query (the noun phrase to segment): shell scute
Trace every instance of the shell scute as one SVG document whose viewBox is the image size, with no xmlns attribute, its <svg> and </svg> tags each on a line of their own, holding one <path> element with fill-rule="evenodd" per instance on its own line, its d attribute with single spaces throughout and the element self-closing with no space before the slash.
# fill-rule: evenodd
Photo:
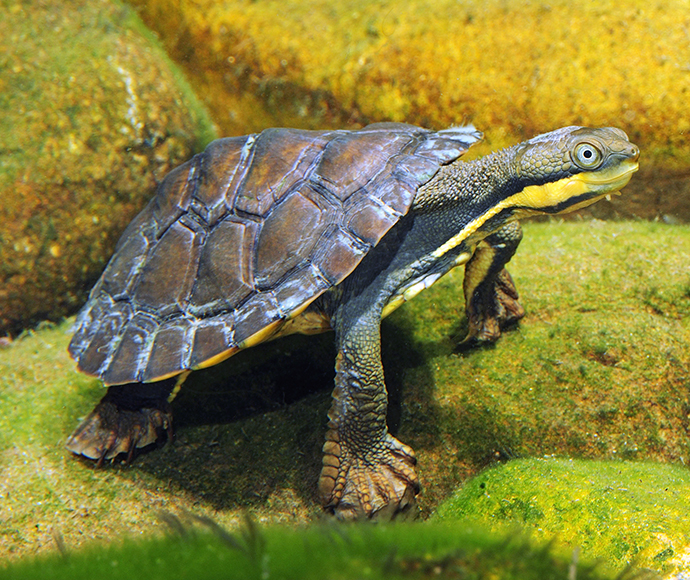
<svg viewBox="0 0 690 580">
<path fill-rule="evenodd" d="M 329 286 L 337 284 L 343 273 L 352 271 L 362 259 L 370 247 L 363 243 L 348 232 L 340 228 L 327 232 L 317 246 L 317 249 L 312 259 L 312 266 L 329 282 Z"/>
<path fill-rule="evenodd" d="M 155 334 L 146 366 L 141 379 L 145 382 L 160 377 L 183 371 L 187 368 L 191 352 L 190 343 L 190 334 L 194 329 L 188 318 L 178 318 L 162 324 Z"/>
<path fill-rule="evenodd" d="M 245 158 L 243 154 L 250 136 L 220 139 L 209 144 L 201 158 L 200 168 L 198 181 L 193 191 L 193 209 L 209 226 L 213 226 L 230 211 L 226 204 L 226 198 L 236 178 L 243 173 Z"/>
<path fill-rule="evenodd" d="M 198 271 L 190 299 L 190 310 L 197 316 L 204 316 L 226 309 L 234 308 L 254 290 L 252 268 L 255 240 L 259 230 L 259 224 L 247 220 L 227 219 L 220 223 L 208 234 L 201 252 Z"/>
<path fill-rule="evenodd" d="M 156 195 L 144 211 L 149 214 L 150 225 L 155 224 L 155 239 L 159 238 L 167 231 L 168 227 L 185 214 L 191 203 L 193 190 L 198 184 L 198 166 L 200 162 L 200 154 L 175 169 L 168 173 L 159 186 L 157 191 L 165 191 L 167 195 Z"/>
<path fill-rule="evenodd" d="M 370 199 L 369 203 L 363 204 L 358 204 L 354 207 L 348 213 L 349 218 L 347 224 L 348 229 L 358 238 L 371 245 L 375 245 L 380 239 L 382 229 L 386 231 L 398 221 L 400 215 L 396 215 L 390 207 L 375 199 Z"/>
<path fill-rule="evenodd" d="M 122 301 L 114 302 L 107 296 L 102 296 L 93 307 L 89 309 L 82 325 L 70 344 L 69 353 L 78 360 L 80 369 L 87 374 L 100 376 L 110 363 L 112 354 L 119 342 L 123 332 L 133 315 L 133 310 L 130 304 Z M 76 341 L 75 338 L 81 333 L 80 340 Z"/>
<path fill-rule="evenodd" d="M 155 317 L 143 312 L 137 312 L 126 326 L 124 333 L 103 377 L 104 381 L 109 384 L 120 384 L 140 381 L 152 346 L 154 334 L 159 324 Z"/>
<path fill-rule="evenodd" d="M 304 304 L 303 296 L 317 296 L 332 286 L 331 282 L 323 276 L 321 272 L 310 262 L 301 267 L 294 269 L 282 280 L 280 285 L 275 289 L 274 293 L 276 301 L 280 306 L 281 311 L 288 316 L 301 308 Z"/>
<path fill-rule="evenodd" d="M 483 135 L 471 125 L 459 127 L 453 127 L 433 133 L 430 133 L 427 138 L 421 141 L 415 150 L 415 154 L 428 158 L 439 164 L 446 164 L 460 157 L 468 148 L 473 143 L 481 139 Z"/>
<path fill-rule="evenodd" d="M 265 217 L 269 210 L 302 179 L 310 166 L 323 150 L 325 132 L 300 131 L 292 129 L 269 129 L 261 132 L 254 145 L 254 152 L 251 166 L 234 203 L 235 209 L 254 215 Z"/>
<path fill-rule="evenodd" d="M 421 156 L 413 154 L 401 155 L 396 158 L 396 162 L 392 174 L 394 178 L 412 185 L 416 188 L 419 183 L 425 183 L 431 179 L 438 171 L 439 165 L 437 161 Z"/>
<path fill-rule="evenodd" d="M 411 205 L 417 189 L 432 177 L 441 165 L 457 158 L 479 137 L 474 129 L 458 128 L 435 133 L 409 125 L 389 123 L 370 126 L 358 131 L 302 131 L 276 128 L 251 136 L 216 140 L 203 152 L 170 173 L 161 183 L 155 197 L 125 231 L 114 255 L 80 315 L 70 351 L 84 372 L 101 377 L 108 384 L 157 380 L 185 370 L 214 364 L 242 348 L 272 337 L 283 324 L 329 288 L 343 281 Z"/>
<path fill-rule="evenodd" d="M 409 141 L 409 136 L 404 133 L 393 133 L 385 131 L 374 131 L 364 135 L 357 133 L 344 133 L 331 140 L 326 147 L 316 172 L 325 181 L 330 184 L 329 190 L 337 196 L 341 201 L 345 201 L 353 194 L 362 188 L 384 170 L 390 157 L 398 153 Z M 363 155 L 363 147 L 366 147 L 366 155 Z"/>
<path fill-rule="evenodd" d="M 198 186 L 192 195 L 207 207 L 211 208 L 224 202 L 230 186 L 236 175 L 241 168 L 243 159 L 243 151 L 250 136 L 219 139 L 209 144 L 201 158 L 200 176 Z"/>
<path fill-rule="evenodd" d="M 273 209 L 265 221 L 259 235 L 256 247 L 256 262 L 255 279 L 258 287 L 263 289 L 272 288 L 288 271 L 297 266 L 309 256 L 321 233 L 327 224 L 327 217 L 315 201 L 299 190 L 289 195 Z"/>
<path fill-rule="evenodd" d="M 390 176 L 382 180 L 377 184 L 376 193 L 377 198 L 384 203 L 399 215 L 404 215 L 408 210 L 412 203 L 417 187 Z"/>
<path fill-rule="evenodd" d="M 131 235 L 123 238 L 124 242 L 115 254 L 102 276 L 102 285 L 104 290 L 116 300 L 125 298 L 132 290 L 132 284 L 137 278 L 137 274 L 144 261 L 150 244 L 142 230 L 132 231 Z"/>
<path fill-rule="evenodd" d="M 234 313 L 235 320 L 234 331 L 234 340 L 240 345 L 248 339 L 274 323 L 278 323 L 286 318 L 286 313 L 282 312 L 272 291 L 267 291 L 254 294 Z"/>
<path fill-rule="evenodd" d="M 200 322 L 194 335 L 191 357 L 189 361 L 188 368 L 195 368 L 210 360 L 238 346 L 234 334 L 234 313 L 230 312 L 226 312 Z"/>
<path fill-rule="evenodd" d="M 133 302 L 155 309 L 160 316 L 166 316 L 174 312 L 183 312 L 190 292 L 197 277 L 199 256 L 202 239 L 200 235 L 185 225 L 181 221 L 177 221 L 168 228 L 144 263 L 133 296 Z"/>
</svg>

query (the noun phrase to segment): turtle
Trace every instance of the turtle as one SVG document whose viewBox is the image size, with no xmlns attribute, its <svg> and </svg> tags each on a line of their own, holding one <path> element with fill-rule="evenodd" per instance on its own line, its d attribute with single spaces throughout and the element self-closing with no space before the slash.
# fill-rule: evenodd
<svg viewBox="0 0 690 580">
<path fill-rule="evenodd" d="M 112 257 L 77 318 L 69 349 L 81 372 L 100 378 L 109 390 L 67 440 L 67 449 L 102 463 L 124 453 L 130 462 L 135 451 L 172 436 L 171 400 L 190 371 L 214 365 L 243 349 L 288 334 L 334 331 L 337 350 L 332 405 L 328 413 L 317 494 L 324 509 L 340 518 L 392 517 L 411 510 L 420 491 L 414 451 L 391 434 L 386 424 L 387 396 L 381 359 L 380 320 L 455 267 L 464 266 L 464 304 L 471 342 L 491 342 L 525 314 L 512 278 L 505 267 L 523 238 L 519 219 L 536 214 L 560 214 L 586 206 L 625 187 L 638 167 L 639 150 L 621 129 L 567 126 L 467 162 L 460 157 L 483 136 L 471 124 L 435 131 L 400 123 L 375 123 L 356 130 L 305 131 L 278 127 L 247 136 L 219 139 L 161 180 L 154 197 L 124 231 Z"/>
</svg>

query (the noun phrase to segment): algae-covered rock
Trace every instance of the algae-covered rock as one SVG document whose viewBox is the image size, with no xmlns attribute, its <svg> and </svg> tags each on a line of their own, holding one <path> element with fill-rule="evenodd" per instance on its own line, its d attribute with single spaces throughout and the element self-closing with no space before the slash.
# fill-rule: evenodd
<svg viewBox="0 0 690 580">
<path fill-rule="evenodd" d="M 396 437 L 415 448 L 423 491 L 419 499 L 423 518 L 429 515 L 462 483 L 492 464 L 512 458 L 551 455 L 592 460 L 624 459 L 681 465 L 690 463 L 690 270 L 690 227 L 659 224 L 598 222 L 525 224 L 525 237 L 510 267 L 527 313 L 519 328 L 505 333 L 494 347 L 457 350 L 466 329 L 460 272 L 453 272 L 385 319 L 382 330 L 383 361 L 390 397 L 389 424 Z M 129 469 L 118 461 L 99 470 L 63 449 L 67 436 L 105 393 L 101 383 L 77 372 L 67 353 L 69 323 L 42 329 L 0 347 L 0 558 L 54 547 L 55 529 L 69 548 L 87 540 L 157 530 L 160 511 L 190 511 L 234 530 L 245 511 L 261 522 L 304 522 L 322 515 L 315 495 L 334 373 L 335 354 L 330 334 L 288 337 L 244 350 L 223 363 L 191 374 L 174 403 L 175 439 L 170 446 L 139 455 Z"/>
<path fill-rule="evenodd" d="M 591 558 L 598 558 L 620 570 L 631 564 L 668 573 L 690 573 L 690 520 L 687 515 L 690 498 L 690 470 L 685 466 L 623 461 L 590 461 L 544 458 L 511 461 L 505 465 L 487 470 L 471 480 L 438 509 L 436 518 L 443 520 L 460 520 L 467 526 L 479 525 L 495 531 L 525 527 L 536 539 L 553 538 L 571 549 L 578 547 Z"/>
<path fill-rule="evenodd" d="M 502 0 L 417 0 L 405 2 L 358 0 L 346 2 L 287 0 L 248 1 L 132 0 L 150 26 L 160 33 L 170 53 L 193 75 L 224 134 L 244 133 L 273 124 L 312 128 L 378 120 L 402 121 L 438 128 L 470 121 L 487 134 L 489 147 L 505 146 L 559 126 L 573 124 L 621 126 L 642 149 L 642 171 L 633 182 L 626 197 L 614 205 L 600 204 L 594 211 L 608 215 L 654 217 L 668 215 L 675 219 L 690 220 L 690 184 L 686 177 L 690 159 L 687 95 L 690 89 L 687 3 L 678 0 L 663 3 L 569 0 L 509 4 Z"/>
<path fill-rule="evenodd" d="M 0 334 L 13 333 L 44 318 L 55 320 L 76 308 L 103 267 L 121 231 L 151 195 L 156 183 L 173 167 L 190 157 L 210 136 L 210 122 L 163 51 L 151 40 L 133 11 L 113 1 L 50 0 L 46 2 L 3 2 L 0 23 L 0 200 Z"/>
</svg>

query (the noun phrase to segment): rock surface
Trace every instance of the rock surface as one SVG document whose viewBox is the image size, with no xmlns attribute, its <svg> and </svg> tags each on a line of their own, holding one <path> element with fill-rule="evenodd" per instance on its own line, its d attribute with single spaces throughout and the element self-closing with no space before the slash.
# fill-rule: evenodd
<svg viewBox="0 0 690 580">
<path fill-rule="evenodd" d="M 677 578 L 690 573 L 690 522 L 687 517 L 690 492 L 690 471 L 686 466 L 624 461 L 590 461 L 543 458 L 516 460 L 486 471 L 471 480 L 451 498 L 439 507 L 435 519 L 463 521 L 468 526 L 477 525 L 495 531 L 513 530 L 517 526 L 527 529 L 535 539 L 557 538 L 557 542 L 571 550 L 578 548 L 590 558 L 602 560 L 610 567 L 621 569 L 631 565 L 675 574 Z"/>
<path fill-rule="evenodd" d="M 2 138 L 0 163 L 0 335 L 12 334 L 43 319 L 57 320 L 80 305 L 108 259 L 120 232 L 150 197 L 156 184 L 169 170 L 190 157 L 211 136 L 210 122 L 166 57 L 131 9 L 107 0 L 49 0 L 45 2 L 4 2 L 0 23 L 0 131 Z"/>
<path fill-rule="evenodd" d="M 656 461 L 662 475 L 670 463 L 679 466 L 690 463 L 690 315 L 690 228 L 646 223 L 530 223 L 510 268 L 528 313 L 519 328 L 505 333 L 494 347 L 456 351 L 465 332 L 461 272 L 452 273 L 387 317 L 382 328 L 384 365 L 391 400 L 388 422 L 396 436 L 416 450 L 423 490 L 419 500 L 423 517 L 427 517 L 461 485 L 488 467 L 516 457 L 537 458 L 549 455 L 587 460 Z M 334 372 L 333 336 L 289 337 L 243 351 L 222 364 L 191 375 L 174 403 L 176 438 L 172 445 L 138 456 L 130 468 L 117 462 L 101 470 L 64 450 L 65 439 L 105 392 L 99 382 L 76 372 L 66 352 L 68 323 L 0 344 L 0 429 L 0 558 L 55 548 L 53 530 L 59 530 L 68 548 L 92 538 L 107 539 L 157 530 L 157 513 L 190 511 L 235 529 L 246 511 L 260 522 L 300 523 L 321 517 L 315 494 Z M 640 519 L 644 521 L 646 504 L 640 503 Z M 656 478 L 649 493 L 659 491 Z"/>
<path fill-rule="evenodd" d="M 503 1 L 418 0 L 407 2 L 356 0 L 344 3 L 293 0 L 233 1 L 199 0 L 131 0 L 149 25 L 159 32 L 170 54 L 187 69 L 225 134 L 240 134 L 268 126 L 329 127 L 385 120 L 402 121 L 437 128 L 471 122 L 487 134 L 487 150 L 508 145 L 566 124 L 615 125 L 625 129 L 642 150 L 641 169 L 624 198 L 592 208 L 596 215 L 690 221 L 690 153 L 687 96 L 690 91 L 688 17 L 686 2 L 678 0 L 663 3 L 569 0 L 510 4 Z"/>
</svg>

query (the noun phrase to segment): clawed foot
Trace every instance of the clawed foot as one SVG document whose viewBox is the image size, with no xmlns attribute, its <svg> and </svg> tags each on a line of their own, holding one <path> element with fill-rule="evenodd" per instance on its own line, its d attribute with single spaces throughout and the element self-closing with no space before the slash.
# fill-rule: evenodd
<svg viewBox="0 0 690 580">
<path fill-rule="evenodd" d="M 514 283 L 508 271 L 503 269 L 496 277 L 492 285 L 480 285 L 475 291 L 467 306 L 467 312 L 469 323 L 469 329 L 468 334 L 461 344 L 465 344 L 473 342 L 495 342 L 500 336 L 502 330 L 508 326 L 517 322 L 524 316 L 525 312 L 523 307 L 518 301 L 519 296 Z"/>
<path fill-rule="evenodd" d="M 371 518 L 392 519 L 398 515 L 410 512 L 416 504 L 416 495 L 421 491 L 415 469 L 416 459 L 413 450 L 387 433 L 380 444 L 374 446 L 360 457 L 350 452 L 345 444 L 338 440 L 337 432 L 330 430 L 327 435 L 327 440 L 324 446 L 323 466 L 319 483 L 319 491 L 323 505 L 340 519 L 351 519 Z"/>
<path fill-rule="evenodd" d="M 172 438 L 172 415 L 167 404 L 157 408 L 142 408 L 134 410 L 122 409 L 105 397 L 77 428 L 67 440 L 66 447 L 75 454 L 80 454 L 97 461 L 98 466 L 122 453 L 127 454 L 127 463 L 130 463 L 136 449 L 145 447 L 156 442 L 166 431 L 170 442 Z"/>
</svg>

